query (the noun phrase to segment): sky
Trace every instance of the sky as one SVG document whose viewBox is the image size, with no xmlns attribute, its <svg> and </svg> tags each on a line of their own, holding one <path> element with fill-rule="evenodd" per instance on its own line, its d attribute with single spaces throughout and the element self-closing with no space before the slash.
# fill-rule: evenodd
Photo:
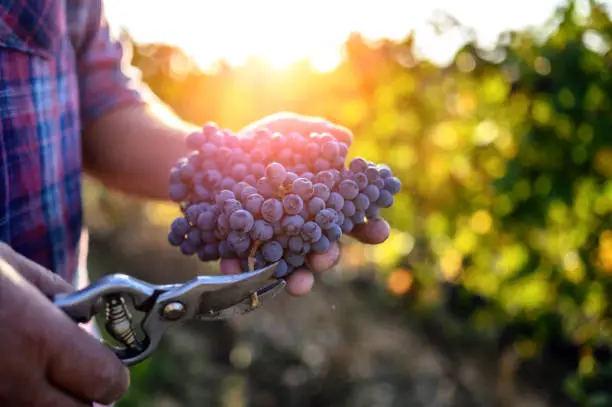
<svg viewBox="0 0 612 407">
<path fill-rule="evenodd" d="M 232 64 L 240 64 L 252 56 L 264 58 L 271 66 L 281 69 L 302 58 L 308 58 L 315 67 L 323 71 L 331 69 L 341 60 L 341 45 L 351 32 L 358 31 L 368 38 L 375 39 L 383 37 L 397 39 L 405 37 L 411 29 L 415 30 L 417 47 L 422 56 L 440 64 L 447 63 L 464 40 L 456 33 L 443 36 L 436 35 L 428 23 L 438 9 L 448 12 L 464 24 L 474 29 L 480 41 L 486 44 L 493 42 L 502 31 L 533 26 L 539 26 L 547 20 L 561 0 L 375 0 L 256 0 L 105 0 L 107 15 L 112 25 L 126 28 L 136 41 L 145 43 L 162 42 L 180 47 L 205 69 L 222 57 Z"/>
</svg>

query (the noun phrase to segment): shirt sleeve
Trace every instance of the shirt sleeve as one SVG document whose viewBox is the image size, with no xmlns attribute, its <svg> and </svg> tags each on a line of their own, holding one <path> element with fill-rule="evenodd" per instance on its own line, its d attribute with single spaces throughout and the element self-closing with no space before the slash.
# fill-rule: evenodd
<svg viewBox="0 0 612 407">
<path fill-rule="evenodd" d="M 129 104 L 141 104 L 150 102 L 156 98 L 150 89 L 141 80 L 141 72 L 130 64 L 131 56 L 129 50 L 119 37 L 113 34 L 106 17 L 104 10 L 103 0 L 81 2 L 81 7 L 87 7 L 87 12 L 80 14 L 85 17 L 83 40 L 76 51 L 82 124 L 86 126 L 110 111 Z"/>
</svg>

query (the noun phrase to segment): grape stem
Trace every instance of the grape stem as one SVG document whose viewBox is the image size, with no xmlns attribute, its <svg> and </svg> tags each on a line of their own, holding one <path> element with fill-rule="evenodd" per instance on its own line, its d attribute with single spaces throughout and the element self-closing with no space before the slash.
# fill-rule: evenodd
<svg viewBox="0 0 612 407">
<path fill-rule="evenodd" d="M 255 253 L 261 243 L 260 241 L 255 241 L 252 248 L 251 249 L 248 259 L 248 264 L 249 270 L 250 272 L 254 271 L 255 267 L 256 258 Z"/>
</svg>

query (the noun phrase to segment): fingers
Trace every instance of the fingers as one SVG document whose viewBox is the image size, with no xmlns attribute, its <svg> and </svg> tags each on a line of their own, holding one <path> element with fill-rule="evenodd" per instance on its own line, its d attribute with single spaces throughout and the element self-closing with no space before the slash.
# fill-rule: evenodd
<svg viewBox="0 0 612 407">
<path fill-rule="evenodd" d="M 390 226 L 383 218 L 374 218 L 365 223 L 357 225 L 353 231 L 348 235 L 366 244 L 371 244 L 373 245 L 382 243 L 388 239 L 390 232 Z"/>
<path fill-rule="evenodd" d="M 129 372 L 112 351 L 64 316 L 59 309 L 51 309 L 65 318 L 66 323 L 57 324 L 53 327 L 49 327 L 48 335 L 53 335 L 52 350 L 48 362 L 47 377 L 50 382 L 64 391 L 84 400 L 90 400 L 104 404 L 110 404 L 116 401 L 125 394 L 129 386 Z"/>
<path fill-rule="evenodd" d="M 36 287 L 42 292 L 48 296 L 60 293 L 69 292 L 73 291 L 73 287 L 58 275 L 45 268 L 16 252 L 4 243 L 0 248 L 0 258 L 2 258 L 10 265 L 26 280 Z"/>
<path fill-rule="evenodd" d="M 37 399 L 34 405 L 42 407 L 92 407 L 91 403 L 86 403 L 75 398 L 50 385 L 46 385 L 44 388 L 39 390 L 34 396 Z"/>
<path fill-rule="evenodd" d="M 237 259 L 222 259 L 220 263 L 220 271 L 222 274 L 229 275 L 239 274 L 242 272 L 240 264 L 240 261 Z"/>
<path fill-rule="evenodd" d="M 339 262 L 340 258 L 340 248 L 337 242 L 330 243 L 330 247 L 327 252 L 323 253 L 310 253 L 307 258 L 309 268 L 315 272 L 322 272 L 328 270 L 332 268 Z"/>
<path fill-rule="evenodd" d="M 310 292 L 314 284 L 314 278 L 313 274 L 309 270 L 301 268 L 302 269 L 295 270 L 286 280 L 287 284 L 286 289 L 289 294 L 295 296 L 302 296 Z"/>
</svg>

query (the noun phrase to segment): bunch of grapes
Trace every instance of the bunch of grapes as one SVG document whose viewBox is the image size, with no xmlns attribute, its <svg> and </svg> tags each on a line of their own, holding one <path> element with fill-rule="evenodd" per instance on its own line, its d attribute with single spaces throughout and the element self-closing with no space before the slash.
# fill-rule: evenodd
<svg viewBox="0 0 612 407">
<path fill-rule="evenodd" d="M 401 184 L 387 165 L 377 165 L 362 158 L 354 158 L 347 166 L 348 140 L 339 139 L 327 133 L 303 135 L 299 133 L 281 134 L 262 129 L 240 137 L 209 122 L 200 132 L 193 133 L 185 140 L 191 153 L 177 162 L 170 175 L 170 198 L 181 206 L 184 215 L 172 221 L 168 241 L 186 255 L 196 255 L 204 262 L 230 257 L 240 259 L 245 271 L 279 262 L 276 272 L 278 279 L 287 276 L 296 268 L 305 266 L 305 257 L 310 253 L 325 253 L 343 234 L 350 233 L 358 225 L 378 216 L 380 208 L 389 208 L 394 204 L 394 196 L 401 190 Z"/>
</svg>

